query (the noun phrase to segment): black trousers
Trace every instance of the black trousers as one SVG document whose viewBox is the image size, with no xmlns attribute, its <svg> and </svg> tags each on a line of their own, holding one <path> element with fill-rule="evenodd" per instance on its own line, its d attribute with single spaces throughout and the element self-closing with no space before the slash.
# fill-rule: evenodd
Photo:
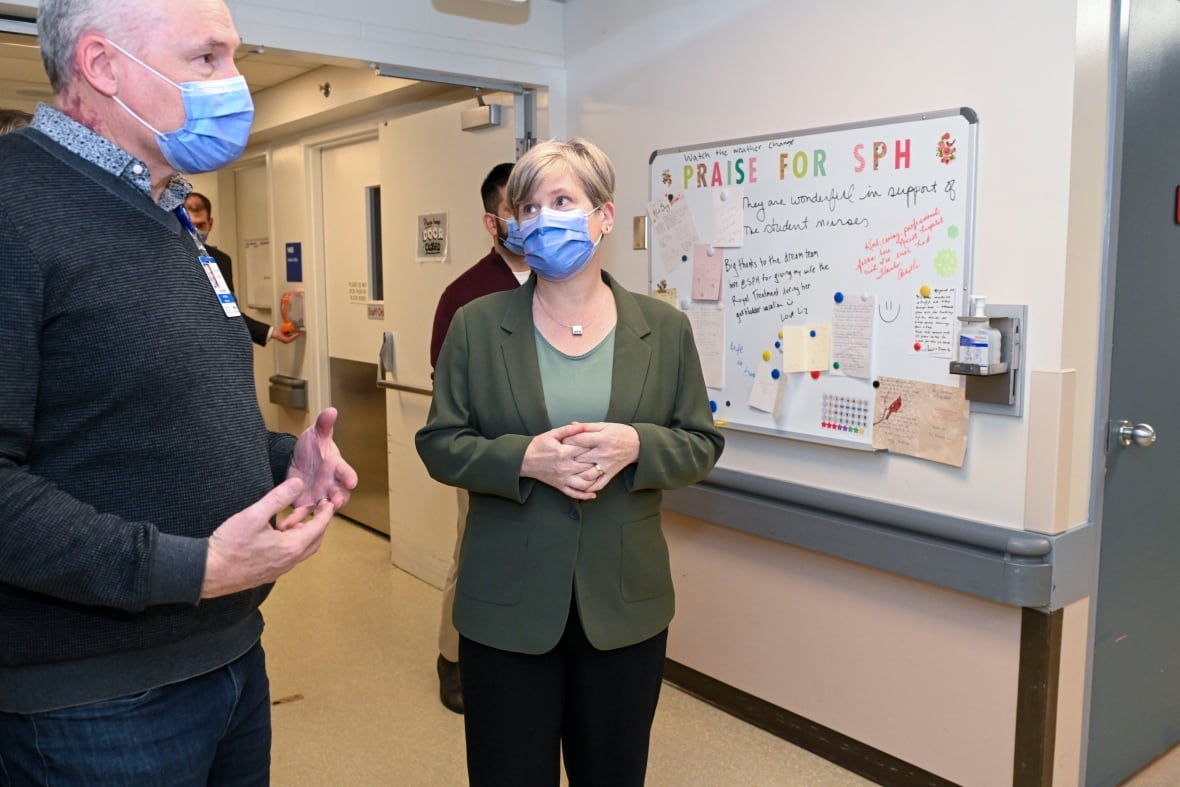
<svg viewBox="0 0 1180 787">
<path fill-rule="evenodd" d="M 641 787 L 645 779 L 651 726 L 660 693 L 668 630 L 637 644 L 610 651 L 598 651 L 587 640 L 574 605 L 564 633 L 556 648 L 540 656 L 493 649 L 461 636 L 460 655 L 469 782 L 472 787 L 557 787 L 560 782 L 559 756 L 563 756 L 570 787 Z"/>
</svg>

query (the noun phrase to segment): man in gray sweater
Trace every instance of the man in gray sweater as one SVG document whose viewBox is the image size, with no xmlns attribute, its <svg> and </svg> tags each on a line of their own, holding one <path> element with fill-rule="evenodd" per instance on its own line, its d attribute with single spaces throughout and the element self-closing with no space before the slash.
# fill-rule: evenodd
<svg viewBox="0 0 1180 787">
<path fill-rule="evenodd" d="M 345 503 L 357 477 L 331 440 L 336 411 L 328 408 L 300 438 L 266 431 L 254 392 L 251 342 L 236 305 L 180 206 L 191 187 L 179 173 L 217 169 L 241 154 L 252 118 L 252 101 L 232 61 L 238 38 L 223 0 L 41 0 L 37 25 L 57 108 L 40 105 L 30 126 L 0 137 L 0 430 L 0 782 L 18 784 L 267 784 L 271 722 L 259 607 L 274 580 L 317 551 L 333 511 Z"/>
</svg>

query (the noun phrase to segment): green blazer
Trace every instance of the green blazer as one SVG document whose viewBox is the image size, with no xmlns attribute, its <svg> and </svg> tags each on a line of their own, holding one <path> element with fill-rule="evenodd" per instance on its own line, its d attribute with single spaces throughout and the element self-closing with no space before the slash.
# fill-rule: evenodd
<svg viewBox="0 0 1180 787">
<path fill-rule="evenodd" d="M 518 289 L 485 296 L 458 310 L 440 352 L 428 422 L 416 435 L 416 447 L 432 478 L 470 491 L 470 507 L 461 548 L 453 616 L 456 627 L 467 638 L 503 650 L 535 654 L 550 651 L 562 636 L 575 588 L 580 619 L 589 640 L 597 649 L 615 649 L 647 639 L 667 627 L 675 609 L 667 546 L 660 525 L 662 491 L 704 480 L 721 454 L 724 440 L 713 419 L 688 318 L 668 304 L 626 291 L 604 273 L 603 278 L 613 291 L 617 312 L 611 395 L 606 421 L 633 425 L 640 438 L 639 459 L 616 475 L 594 500 L 581 502 L 519 473 L 531 437 L 551 429 L 540 378 L 531 313 L 535 276 Z"/>
</svg>

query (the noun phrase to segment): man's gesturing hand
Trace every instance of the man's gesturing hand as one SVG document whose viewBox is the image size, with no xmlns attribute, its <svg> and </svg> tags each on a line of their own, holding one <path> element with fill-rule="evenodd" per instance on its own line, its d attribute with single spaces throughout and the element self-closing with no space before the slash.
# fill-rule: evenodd
<svg viewBox="0 0 1180 787">
<path fill-rule="evenodd" d="M 347 503 L 351 490 L 357 486 L 357 473 L 342 457 L 333 439 L 333 431 L 337 416 L 337 409 L 330 407 L 320 413 L 314 425 L 303 432 L 298 439 L 288 473 L 288 480 L 295 478 L 302 479 L 304 486 L 295 504 L 301 507 L 317 506 L 321 499 L 326 498 L 331 502 L 334 509 L 338 509 Z"/>
<path fill-rule="evenodd" d="M 303 480 L 290 477 L 253 505 L 229 518 L 212 533 L 208 541 L 205 576 L 201 594 L 201 598 L 213 598 L 256 587 L 273 581 L 316 552 L 334 512 L 334 506 L 326 499 L 314 505 L 307 519 L 298 514 L 288 515 L 277 529 L 271 527 L 270 520 L 293 503 L 304 489 Z"/>
</svg>

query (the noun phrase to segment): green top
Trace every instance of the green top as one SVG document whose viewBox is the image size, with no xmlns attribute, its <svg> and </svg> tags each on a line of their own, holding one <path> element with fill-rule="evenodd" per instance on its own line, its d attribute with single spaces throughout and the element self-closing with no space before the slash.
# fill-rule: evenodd
<svg viewBox="0 0 1180 787">
<path fill-rule="evenodd" d="M 553 428 L 575 422 L 591 423 L 605 420 L 610 402 L 615 336 L 613 328 L 599 344 L 582 355 L 572 356 L 559 351 L 546 340 L 539 330 L 535 330 L 537 354 L 546 407 Z"/>
</svg>

